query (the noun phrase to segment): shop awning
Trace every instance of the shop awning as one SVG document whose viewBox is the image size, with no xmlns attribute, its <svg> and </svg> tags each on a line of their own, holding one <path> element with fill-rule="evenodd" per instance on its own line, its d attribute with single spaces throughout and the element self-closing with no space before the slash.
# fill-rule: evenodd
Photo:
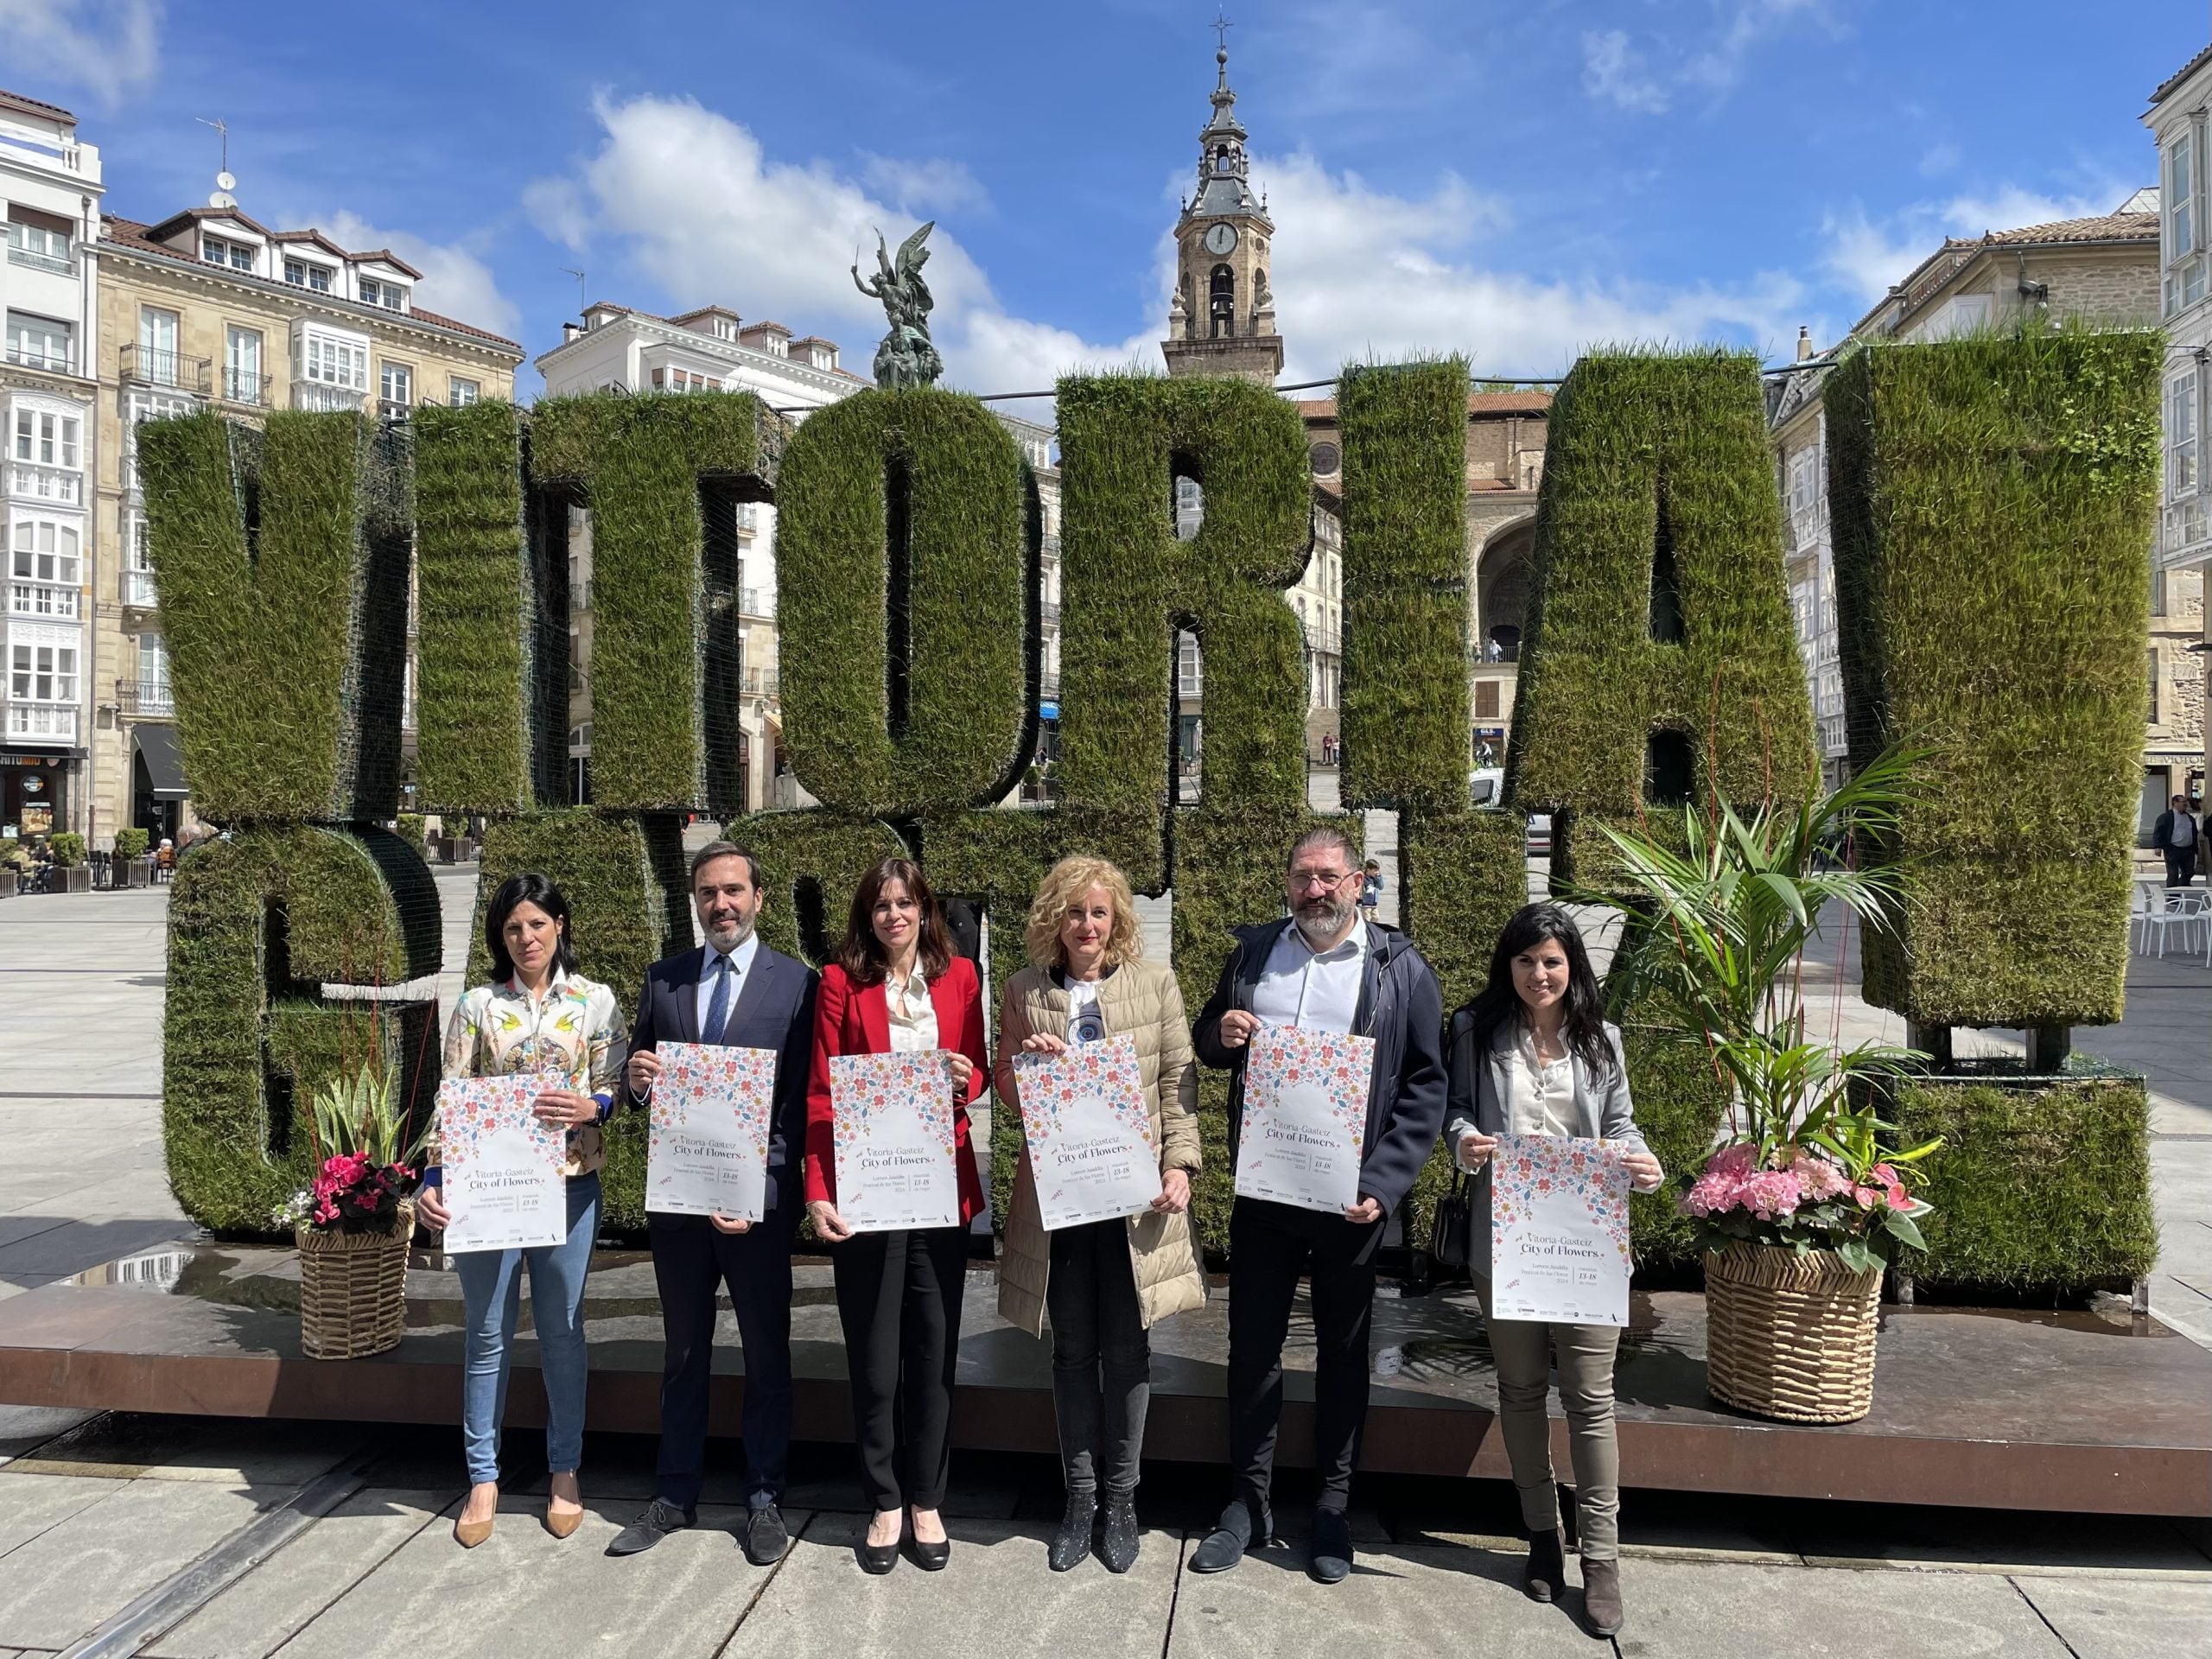
<svg viewBox="0 0 2212 1659">
<path fill-rule="evenodd" d="M 133 747 L 145 767 L 153 799 L 159 801 L 182 801 L 189 798 L 190 791 L 185 781 L 175 726 L 167 724 L 138 724 L 132 727 Z"/>
</svg>

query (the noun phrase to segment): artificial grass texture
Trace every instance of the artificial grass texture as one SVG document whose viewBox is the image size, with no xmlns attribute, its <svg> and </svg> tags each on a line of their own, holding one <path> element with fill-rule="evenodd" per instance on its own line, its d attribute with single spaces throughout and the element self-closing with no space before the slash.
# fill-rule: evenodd
<svg viewBox="0 0 2212 1659">
<path fill-rule="evenodd" d="M 405 670 L 409 550 L 403 472 L 390 439 L 359 414 L 278 410 L 257 430 L 206 411 L 146 423 L 137 435 L 152 560 L 159 588 L 183 762 L 199 817 L 226 826 L 270 821 L 389 820 L 397 802 L 402 691 Z"/>
<path fill-rule="evenodd" d="M 806 647 L 783 658 L 784 741 L 794 769 L 826 807 L 900 818 L 991 804 L 1012 789 L 1035 745 L 1037 630 L 1033 609 L 1039 531 L 1028 505 L 1035 489 L 1024 455 L 1004 425 L 973 398 L 947 391 L 868 390 L 814 414 L 791 437 L 779 480 L 779 626 Z M 893 634 L 906 642 L 894 684 Z"/>
<path fill-rule="evenodd" d="M 1659 733 L 1688 746 L 1696 798 L 1802 800 L 1817 776 L 1810 705 L 1787 595 L 1781 520 L 1757 359 L 1747 353 L 1703 351 L 1599 353 L 1580 360 L 1552 404 L 1535 532 L 1533 585 L 1507 764 L 1507 802 L 1523 810 L 1553 812 L 1555 879 L 1601 883 L 1611 859 L 1590 818 L 1633 819 L 1646 795 L 1647 747 Z"/>
<path fill-rule="evenodd" d="M 312 1178 L 311 1101 L 320 1086 L 378 1054 L 402 1067 L 401 1095 L 419 1125 L 434 1096 L 438 1059 L 435 1003 L 325 1002 L 321 983 L 392 986 L 439 971 L 438 895 L 427 866 L 399 837 L 384 830 L 257 825 L 188 849 L 171 884 L 163 1037 L 163 1140 L 168 1178 L 178 1203 L 193 1219 L 226 1236 L 264 1236 L 276 1231 L 270 1215 Z"/>
<path fill-rule="evenodd" d="M 592 793 L 595 804 L 611 811 L 741 810 L 738 696 L 741 678 L 737 542 L 719 528 L 736 501 L 772 499 L 784 441 L 784 423 L 753 393 L 560 397 L 540 404 L 532 413 L 530 454 L 533 488 L 578 492 L 592 508 L 594 609 Z M 715 498 L 713 535 L 702 496 Z M 786 675 L 804 653 L 794 652 L 784 662 Z"/>
<path fill-rule="evenodd" d="M 2152 1270 L 2159 1241 L 2150 1184 L 2147 1085 L 2139 1075 L 2093 1073 L 2084 1065 L 2082 1075 L 2010 1081 L 1919 1077 L 1900 1084 L 1891 1107 L 1901 1145 L 1941 1137 L 1945 1144 L 1922 1166 L 1929 1179 L 1918 1194 L 1935 1207 L 1920 1223 L 1929 1249 L 1910 1254 L 1904 1264 L 1922 1284 L 2075 1294 L 2093 1288 L 2117 1289 Z"/>
<path fill-rule="evenodd" d="M 2148 562 L 2157 508 L 2162 335 L 2156 332 L 2037 328 L 1904 346 L 1869 346 L 1847 358 L 1824 387 L 1842 658 L 1853 763 L 1862 766 L 1892 740 L 1923 747 L 1894 842 L 1868 851 L 1909 863 L 1912 880 L 1897 936 L 1866 940 L 1865 995 L 1923 1026 L 2066 1026 L 2116 1021 L 2123 1010 L 2134 824 L 2143 733 Z"/>
<path fill-rule="evenodd" d="M 556 735 L 565 754 L 565 717 L 557 734 L 539 734 L 534 682 L 541 669 L 536 615 L 543 601 L 525 536 L 522 416 L 512 404 L 484 402 L 460 408 L 425 406 L 412 421 L 421 626 L 418 637 L 417 777 L 423 801 L 444 813 L 514 813 L 536 804 L 537 749 L 547 736 Z"/>
<path fill-rule="evenodd" d="M 1128 376 L 1067 377 L 1058 386 L 1062 461 L 1064 607 L 1081 622 L 1064 637 L 1058 777 L 1066 804 L 1102 812 L 1166 811 L 1172 801 L 1175 630 L 1191 628 L 1205 656 L 1204 780 L 1205 804 L 1287 811 L 1304 806 L 1306 684 L 1299 622 L 1281 593 L 1300 575 L 1311 552 L 1310 480 L 1303 425 L 1294 407 L 1268 388 L 1239 381 Z M 1172 480 L 1179 472 L 1205 488 L 1205 521 L 1192 541 L 1174 535 Z"/>
<path fill-rule="evenodd" d="M 1449 812 L 1465 808 L 1470 751 L 1465 462 L 1468 379 L 1465 360 L 1389 366 L 1346 365 L 1337 386 L 1343 455 L 1343 632 L 1340 795 L 1346 806 L 1424 806 Z"/>
</svg>

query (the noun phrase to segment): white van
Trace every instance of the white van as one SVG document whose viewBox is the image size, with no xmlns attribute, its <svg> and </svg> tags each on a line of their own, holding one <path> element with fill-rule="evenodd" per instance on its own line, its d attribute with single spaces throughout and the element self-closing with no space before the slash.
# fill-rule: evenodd
<svg viewBox="0 0 2212 1659">
<path fill-rule="evenodd" d="M 1476 807 L 1497 807 L 1502 805 L 1503 772 L 1502 768 L 1476 768 L 1469 773 L 1470 804 Z M 1529 856 L 1548 857 L 1551 851 L 1551 817 L 1548 814 L 1530 814 L 1528 820 L 1527 849 Z"/>
</svg>

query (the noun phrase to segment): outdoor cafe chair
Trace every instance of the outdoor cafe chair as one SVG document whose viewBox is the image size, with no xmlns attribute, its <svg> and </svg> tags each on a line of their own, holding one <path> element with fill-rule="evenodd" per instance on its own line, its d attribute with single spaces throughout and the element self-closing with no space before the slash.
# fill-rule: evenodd
<svg viewBox="0 0 2212 1659">
<path fill-rule="evenodd" d="M 2147 906 L 2138 917 L 2142 939 L 2141 954 L 2150 954 L 2150 938 L 2154 928 L 2158 935 L 2158 957 L 2164 957 L 2168 930 L 2179 930 L 2183 950 L 2194 953 L 2191 941 L 2200 929 L 2212 937 L 2212 891 L 2152 887 L 2138 889 L 2146 896 Z M 2212 938 L 2209 938 L 2208 950 L 2212 950 Z"/>
</svg>

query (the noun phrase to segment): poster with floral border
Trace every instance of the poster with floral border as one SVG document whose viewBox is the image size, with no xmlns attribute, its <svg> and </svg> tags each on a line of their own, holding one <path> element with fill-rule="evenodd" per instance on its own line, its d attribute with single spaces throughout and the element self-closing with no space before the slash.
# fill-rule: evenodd
<svg viewBox="0 0 2212 1659">
<path fill-rule="evenodd" d="M 537 1120 L 531 1109 L 541 1091 L 569 1086 L 559 1072 L 444 1080 L 440 1084 L 436 1108 L 444 1200 L 451 1217 L 443 1236 L 448 1253 L 539 1247 L 563 1243 L 568 1234 L 565 1128 Z"/>
<path fill-rule="evenodd" d="M 730 1219 L 760 1221 L 765 1212 L 766 1159 L 773 1125 L 774 1091 L 779 1057 L 776 1051 L 720 1045 L 661 1044 L 657 1047 L 663 1071 L 652 1095 L 645 1209 L 650 1213 L 723 1216 Z"/>
<path fill-rule="evenodd" d="M 1618 1141 L 1550 1136 L 1504 1135 L 1491 1155 L 1491 1316 L 1497 1319 L 1618 1326 L 1627 1325 L 1630 1265 L 1628 1172 L 1623 1160 L 1627 1147 Z"/>
<path fill-rule="evenodd" d="M 1265 1024 L 1251 1037 L 1236 1162 L 1235 1191 L 1239 1195 L 1338 1214 L 1358 1202 L 1357 1180 L 1363 1152 L 1376 1046 L 1371 1038 Z"/>
<path fill-rule="evenodd" d="M 958 1225 L 960 1218 L 951 1056 L 944 1051 L 833 1056 L 830 1060 L 836 1205 L 841 1217 L 855 1232 Z"/>
<path fill-rule="evenodd" d="M 1162 1185 L 1135 1037 L 1128 1034 L 1075 1045 L 1056 1055 L 1021 1053 L 1014 1061 L 1021 1119 L 1044 1227 L 1046 1230 L 1142 1214 L 1160 1194 Z"/>
</svg>

